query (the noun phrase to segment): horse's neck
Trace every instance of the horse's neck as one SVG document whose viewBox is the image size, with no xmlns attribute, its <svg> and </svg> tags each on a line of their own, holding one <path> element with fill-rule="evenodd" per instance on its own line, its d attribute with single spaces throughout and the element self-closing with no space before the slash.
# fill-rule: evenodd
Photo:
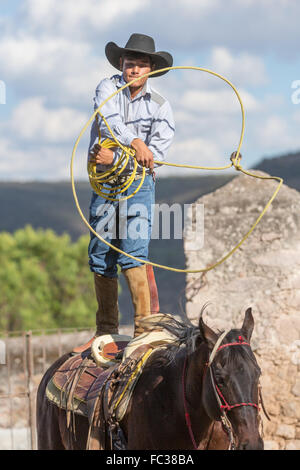
<svg viewBox="0 0 300 470">
<path fill-rule="evenodd" d="M 170 448 L 186 449 L 193 448 L 190 432 L 187 425 L 185 413 L 187 409 L 191 419 L 192 431 L 198 444 L 205 446 L 205 442 L 211 422 L 205 414 L 203 409 L 201 397 L 201 379 L 200 385 L 193 383 L 200 377 L 195 377 L 193 368 L 195 368 L 194 357 L 189 356 L 189 364 L 185 363 L 186 351 L 182 348 L 170 362 L 166 354 L 158 351 L 149 360 L 149 364 L 145 368 L 134 390 L 130 410 L 123 425 L 125 433 L 129 440 L 129 445 L 137 446 L 136 448 L 146 448 L 142 446 L 148 445 L 147 436 L 143 433 L 146 429 L 153 430 L 151 436 L 151 444 L 153 449 Z M 187 365 L 185 381 L 183 381 L 185 365 Z M 143 427 L 139 429 L 139 423 L 143 423 Z M 147 401 L 143 400 L 146 395 Z M 171 445 L 177 447 L 167 447 Z"/>
<path fill-rule="evenodd" d="M 191 404 L 195 407 L 199 408 L 199 400 L 201 396 L 202 392 L 202 386 L 203 378 L 205 373 L 207 358 L 207 353 L 206 348 L 202 347 L 197 349 L 187 357 L 186 362 L 186 387 L 188 392 L 187 397 Z"/>
<path fill-rule="evenodd" d="M 212 421 L 208 416 L 203 405 L 202 398 L 202 392 L 203 380 L 206 369 L 207 355 L 207 349 L 204 345 L 189 355 L 187 362 L 187 368 L 185 380 L 185 395 L 187 407 L 187 410 L 194 425 L 194 432 L 196 433 L 198 428 L 198 433 L 202 435 L 211 425 Z"/>
</svg>

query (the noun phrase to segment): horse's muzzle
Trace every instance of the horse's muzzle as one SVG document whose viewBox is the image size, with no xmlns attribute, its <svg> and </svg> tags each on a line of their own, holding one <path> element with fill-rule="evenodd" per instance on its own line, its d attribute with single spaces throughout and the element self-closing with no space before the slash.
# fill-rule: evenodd
<svg viewBox="0 0 300 470">
<path fill-rule="evenodd" d="M 263 441 L 260 437 L 256 440 L 244 440 L 238 445 L 237 450 L 264 450 L 264 445 Z"/>
</svg>

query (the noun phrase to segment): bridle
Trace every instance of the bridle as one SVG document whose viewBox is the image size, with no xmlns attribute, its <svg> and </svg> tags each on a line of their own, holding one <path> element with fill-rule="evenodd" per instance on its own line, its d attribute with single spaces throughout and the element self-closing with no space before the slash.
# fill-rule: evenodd
<svg viewBox="0 0 300 470">
<path fill-rule="evenodd" d="M 205 366 L 204 377 L 209 369 L 211 381 L 215 396 L 220 409 L 220 418 L 223 426 L 228 435 L 230 443 L 228 448 L 231 450 L 235 450 L 235 442 L 234 435 L 231 423 L 227 415 L 227 412 L 234 408 L 245 406 L 250 406 L 255 407 L 258 411 L 260 411 L 258 403 L 244 402 L 229 405 L 220 390 L 214 377 L 213 371 L 211 366 L 216 355 L 219 351 L 227 347 L 246 345 L 250 347 L 250 345 L 243 336 L 239 336 L 237 342 L 227 343 L 221 345 L 221 343 L 229 331 L 229 330 L 221 334 L 214 346 L 214 347 Z M 192 429 L 191 424 L 190 416 L 187 409 L 187 405 L 185 387 L 185 381 L 187 362 L 188 355 L 186 355 L 183 368 L 182 379 L 183 398 L 186 424 L 188 428 L 190 436 L 194 449 L 198 449 Z"/>
</svg>

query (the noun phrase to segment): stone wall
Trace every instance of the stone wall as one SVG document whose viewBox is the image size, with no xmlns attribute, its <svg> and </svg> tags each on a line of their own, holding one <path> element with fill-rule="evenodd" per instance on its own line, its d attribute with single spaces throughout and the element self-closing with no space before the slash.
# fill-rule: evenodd
<svg viewBox="0 0 300 470">
<path fill-rule="evenodd" d="M 251 343 L 262 371 L 261 381 L 265 404 L 271 418 L 271 423 L 263 417 L 265 449 L 300 449 L 300 313 L 300 193 L 283 185 L 271 206 L 249 237 L 231 257 L 219 266 L 205 273 L 187 275 L 186 297 L 188 317 L 194 322 L 198 319 L 201 308 L 206 302 L 211 302 L 204 314 L 204 319 L 211 327 L 223 329 L 241 326 L 246 308 L 251 306 L 255 321 L 255 327 Z M 208 195 L 202 196 L 195 204 L 204 204 L 204 243 L 202 248 L 202 232 L 198 232 L 198 240 L 191 241 L 185 238 L 185 249 L 187 269 L 205 268 L 220 259 L 242 239 L 256 219 L 273 193 L 278 183 L 272 180 L 262 180 L 242 175 L 237 177 L 225 186 Z"/>
</svg>

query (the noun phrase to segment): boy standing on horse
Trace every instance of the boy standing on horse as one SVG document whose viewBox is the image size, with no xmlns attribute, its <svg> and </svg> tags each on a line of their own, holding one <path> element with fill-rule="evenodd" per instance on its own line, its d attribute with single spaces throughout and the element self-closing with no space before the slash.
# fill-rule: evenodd
<svg viewBox="0 0 300 470">
<path fill-rule="evenodd" d="M 138 164 L 138 169 L 134 180 L 130 187 L 123 193 L 122 197 L 132 194 L 140 184 L 143 166 L 146 170 L 146 176 L 142 186 L 136 194 L 127 200 L 127 213 L 125 217 L 127 228 L 140 216 L 134 209 L 137 203 L 146 209 L 147 226 L 146 237 L 130 237 L 130 230 L 126 231 L 128 237 L 122 238 L 117 228 L 116 235 L 106 236 L 107 241 L 121 250 L 137 258 L 147 261 L 149 244 L 151 236 L 155 190 L 154 166 L 158 166 L 154 161 L 164 161 L 174 136 L 174 120 L 169 102 L 153 89 L 148 81 L 148 77 L 144 77 L 123 90 L 107 102 L 100 110 L 120 143 L 135 150 L 135 158 Z M 118 333 L 119 320 L 118 297 L 118 278 L 117 265 L 119 265 L 128 283 L 135 312 L 134 328 L 134 337 L 144 332 L 138 320 L 158 310 L 151 303 L 151 290 L 156 288 L 152 267 L 137 261 L 112 249 L 92 233 L 88 251 L 90 268 L 94 274 L 95 288 L 98 305 L 96 316 L 96 336 Z M 94 109 L 98 108 L 101 103 L 118 89 L 133 80 L 152 71 L 172 66 L 173 60 L 168 52 L 155 52 L 155 43 L 151 37 L 140 34 L 132 34 L 124 48 L 118 47 L 113 41 L 107 44 L 105 50 L 108 61 L 123 73 L 101 81 L 97 87 L 94 102 Z M 120 157 L 120 149 L 114 150 L 100 146 L 103 139 L 112 137 L 103 119 L 97 116 L 92 125 L 89 149 L 89 161 L 97 165 L 97 173 L 105 172 L 115 164 Z M 97 233 L 107 214 L 107 207 L 113 207 L 115 216 L 120 216 L 120 203 L 107 200 L 93 192 L 90 207 L 90 224 Z M 134 161 L 131 157 L 121 177 L 117 175 L 114 184 L 120 185 L 129 178 L 134 167 Z M 164 75 L 166 71 L 150 76 L 152 77 Z M 101 143 L 97 143 L 100 127 Z"/>
</svg>

